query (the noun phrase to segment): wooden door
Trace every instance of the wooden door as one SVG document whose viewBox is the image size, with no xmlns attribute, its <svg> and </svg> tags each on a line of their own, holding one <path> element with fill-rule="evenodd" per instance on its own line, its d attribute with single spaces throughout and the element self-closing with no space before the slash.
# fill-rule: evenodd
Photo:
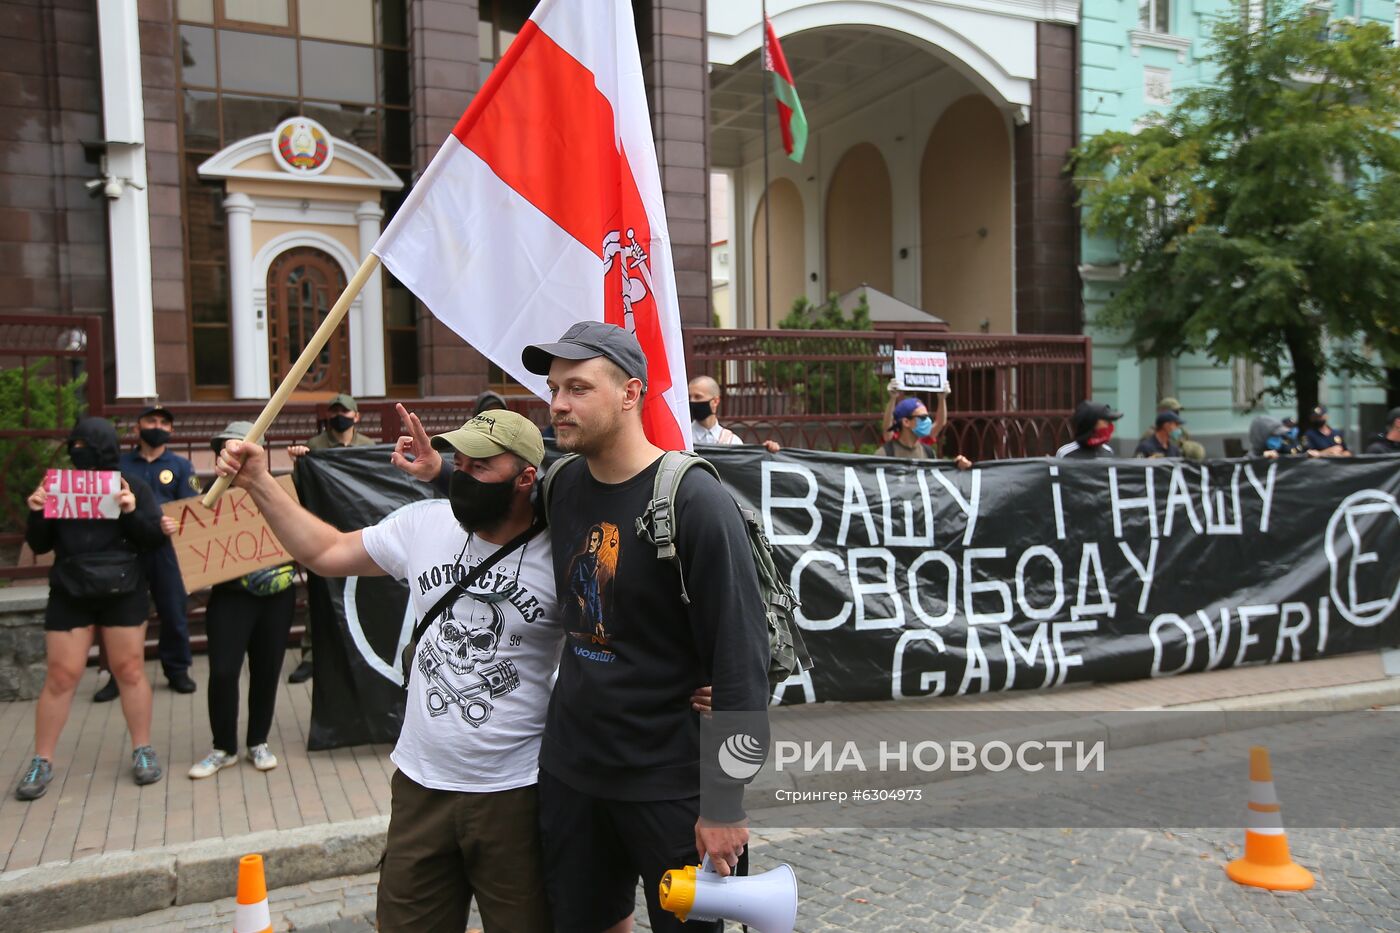
<svg viewBox="0 0 1400 933">
<path fill-rule="evenodd" d="M 270 361 L 273 389 L 279 384 L 326 316 L 347 284 L 343 271 L 331 256 L 317 248 L 299 247 L 280 254 L 270 266 L 267 281 Z M 349 391 L 350 378 L 347 327 L 337 328 L 300 383 L 297 392 L 336 393 Z"/>
</svg>

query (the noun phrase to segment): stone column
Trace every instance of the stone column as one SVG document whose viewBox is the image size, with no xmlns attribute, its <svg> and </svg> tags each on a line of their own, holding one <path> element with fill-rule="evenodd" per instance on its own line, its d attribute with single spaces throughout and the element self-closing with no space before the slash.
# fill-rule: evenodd
<svg viewBox="0 0 1400 933">
<path fill-rule="evenodd" d="M 413 80 L 411 129 L 415 173 L 422 173 L 441 146 L 479 87 L 478 38 L 480 18 L 478 0 L 410 0 L 408 11 Z M 420 390 L 423 395 L 473 396 L 487 385 L 488 361 L 429 313 L 421 313 L 418 328 Z"/>
<path fill-rule="evenodd" d="M 705 47 L 706 0 L 638 0 L 634 5 L 644 78 L 649 100 L 672 249 L 682 326 L 708 326 L 712 323 L 710 261 L 708 146 L 708 80 Z"/>
<path fill-rule="evenodd" d="M 358 383 L 357 393 L 373 398 L 385 395 L 385 372 L 382 274 L 377 269 L 366 284 L 360 295 L 360 345 L 352 350 L 353 365 L 352 374 Z M 366 259 L 380 234 L 383 211 L 377 202 L 367 201 L 359 203 L 355 214 L 358 224 L 360 259 Z"/>
<path fill-rule="evenodd" d="M 264 383 L 259 386 L 258 341 L 267 342 L 267 323 L 254 309 L 252 271 L 252 215 L 255 205 L 248 195 L 236 191 L 224 199 L 228 237 L 231 341 L 234 397 L 240 399 L 256 399 L 269 397 L 269 387 Z"/>
<path fill-rule="evenodd" d="M 1082 332 L 1082 295 L 1077 275 L 1079 230 L 1074 188 L 1065 170 L 1068 154 L 1076 140 L 1076 29 L 1072 25 L 1037 23 L 1037 75 L 1033 85 L 1029 121 L 1014 130 L 1016 256 L 1016 329 L 1021 334 L 1072 334 Z"/>
</svg>

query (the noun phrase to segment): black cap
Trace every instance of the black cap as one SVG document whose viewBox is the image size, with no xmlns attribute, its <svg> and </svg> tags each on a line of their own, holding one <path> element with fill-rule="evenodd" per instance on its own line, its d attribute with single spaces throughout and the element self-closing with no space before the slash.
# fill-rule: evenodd
<svg viewBox="0 0 1400 933">
<path fill-rule="evenodd" d="M 1123 416 L 1122 412 L 1113 410 L 1110 406 L 1104 403 L 1097 403 L 1090 401 L 1081 402 L 1075 414 L 1075 419 L 1092 417 L 1096 420 L 1100 419 L 1111 421 L 1119 420 Z"/>
<path fill-rule="evenodd" d="M 629 378 L 639 378 L 645 387 L 648 381 L 646 357 L 635 335 L 619 326 L 602 322 L 590 321 L 575 324 L 564 333 L 558 342 L 548 344 L 527 346 L 522 353 L 522 361 L 527 370 L 538 375 L 547 375 L 554 358 L 578 361 L 603 357 L 618 365 Z"/>
<path fill-rule="evenodd" d="M 1328 413 L 1328 409 L 1326 405 L 1317 405 L 1312 411 L 1312 416 L 1326 416 Z"/>
<path fill-rule="evenodd" d="M 138 416 L 138 420 L 153 414 L 161 415 L 173 423 L 175 419 L 172 413 L 166 408 L 160 405 L 159 402 L 151 402 Z"/>
<path fill-rule="evenodd" d="M 1181 424 L 1185 423 L 1178 413 L 1174 411 L 1168 410 L 1159 413 L 1156 417 L 1155 422 L 1157 428 L 1170 423 Z"/>
<path fill-rule="evenodd" d="M 1392 409 L 1388 412 L 1386 419 L 1386 424 L 1389 425 L 1400 419 L 1400 406 Z"/>
</svg>

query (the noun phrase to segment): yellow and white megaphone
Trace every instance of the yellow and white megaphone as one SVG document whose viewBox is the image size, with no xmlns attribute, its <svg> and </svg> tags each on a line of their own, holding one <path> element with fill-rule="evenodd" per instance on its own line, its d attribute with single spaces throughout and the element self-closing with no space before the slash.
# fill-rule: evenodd
<svg viewBox="0 0 1400 933">
<path fill-rule="evenodd" d="M 709 921 L 727 919 L 744 924 L 758 933 L 792 933 L 798 911 L 797 882 L 793 869 L 786 863 L 759 875 L 740 877 L 722 877 L 714 871 L 707 854 L 701 866 L 688 866 L 667 871 L 660 882 L 660 903 L 665 910 L 674 914 L 682 922 L 692 919 Z"/>
</svg>

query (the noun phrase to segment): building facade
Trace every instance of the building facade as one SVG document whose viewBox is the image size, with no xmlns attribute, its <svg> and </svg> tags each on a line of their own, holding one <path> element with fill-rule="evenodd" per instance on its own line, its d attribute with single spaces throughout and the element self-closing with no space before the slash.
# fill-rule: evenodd
<svg viewBox="0 0 1400 933">
<path fill-rule="evenodd" d="M 0 108 L 0 256 L 4 257 L 3 313 L 96 313 L 107 329 L 107 386 L 116 399 L 217 400 L 266 398 L 529 14 L 528 0 L 54 0 L 4 3 L 6 107 Z M 1059 167 L 1076 137 L 1077 0 L 769 0 L 768 9 L 793 65 L 814 133 L 802 165 L 785 160 L 770 129 L 768 191 L 764 190 L 759 3 L 706 0 L 633 0 L 685 325 L 759 326 L 775 324 L 797 296 L 815 300 L 865 284 L 948 321 L 955 330 L 1001 333 L 1076 333 L 1082 328 L 1074 196 Z M 388 274 L 380 273 L 351 308 L 349 321 L 298 388 L 306 400 L 345 390 L 369 397 L 466 395 L 502 380 L 500 373 L 430 316 Z M 712 172 L 723 176 L 721 212 L 730 231 L 712 230 Z M 713 282 L 720 261 L 725 273 L 717 308 Z"/>
<path fill-rule="evenodd" d="M 1214 80 L 1210 64 L 1202 60 L 1208 53 L 1211 21 L 1233 9 L 1226 0 L 1148 0 L 1135 6 L 1113 0 L 1085 0 L 1080 34 L 1081 82 L 1079 97 L 1081 139 L 1108 130 L 1132 131 L 1172 106 L 1176 92 Z M 1124 429 L 1141 433 L 1151 428 L 1157 399 L 1170 395 L 1181 400 L 1192 436 L 1203 441 L 1212 455 L 1224 454 L 1226 439 L 1245 437 L 1251 419 L 1264 412 L 1280 418 L 1295 414 L 1291 401 L 1260 397 L 1267 385 L 1260 374 L 1243 359 L 1223 367 L 1201 354 L 1189 354 L 1176 360 L 1139 361 L 1121 334 L 1094 325 L 1095 314 L 1108 300 L 1122 274 L 1112 242 L 1084 233 L 1082 237 L 1080 269 L 1086 332 L 1094 339 L 1094 394 L 1125 411 Z M 1354 447 L 1361 439 L 1359 428 L 1377 429 L 1388 404 L 1386 388 L 1333 375 L 1320 388 L 1320 399 L 1330 407 L 1332 425 L 1347 428 L 1346 435 Z M 1400 5 L 1391 0 L 1333 0 L 1317 6 L 1331 15 L 1392 24 L 1400 23 Z"/>
</svg>

